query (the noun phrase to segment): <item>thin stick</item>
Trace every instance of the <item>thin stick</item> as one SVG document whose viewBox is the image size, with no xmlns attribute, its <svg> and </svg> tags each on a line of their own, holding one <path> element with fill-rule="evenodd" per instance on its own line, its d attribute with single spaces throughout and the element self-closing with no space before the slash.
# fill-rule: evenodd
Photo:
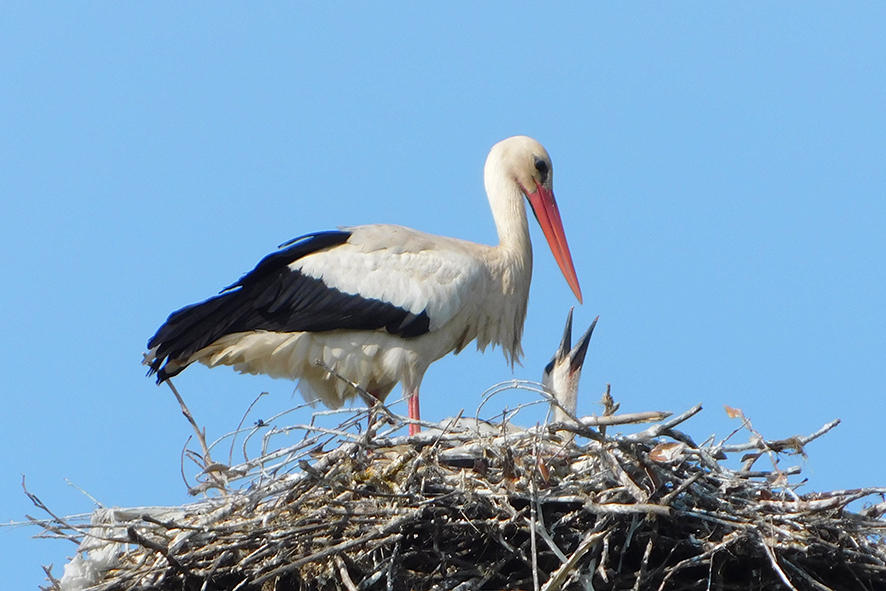
<svg viewBox="0 0 886 591">
<path fill-rule="evenodd" d="M 530 527 L 532 562 L 533 587 L 534 591 L 539 591 L 538 564 L 538 552 L 536 536 L 537 532 L 544 529 L 543 513 L 538 501 L 538 496 L 537 479 L 539 475 L 540 454 L 538 437 L 533 442 L 534 461 L 528 475 L 530 488 L 530 506 L 531 520 Z M 561 559 L 565 559 L 565 557 L 551 539 L 549 545 Z M 548 536 L 544 536 L 546 540 Z"/>
<path fill-rule="evenodd" d="M 640 433 L 626 436 L 625 439 L 632 441 L 647 441 L 656 437 L 687 420 L 702 410 L 702 404 L 698 404 L 683 413 L 664 422 L 652 426 Z"/>
<path fill-rule="evenodd" d="M 575 571 L 577 564 L 581 559 L 607 532 L 605 531 L 592 531 L 587 533 L 582 541 L 566 562 L 563 563 L 552 576 L 541 591 L 559 591 Z"/>
<path fill-rule="evenodd" d="M 842 422 L 839 418 L 826 424 L 817 431 L 810 435 L 806 436 L 798 436 L 772 441 L 764 440 L 761 438 L 743 444 L 723 445 L 717 448 L 725 453 L 734 453 L 756 449 L 763 450 L 770 449 L 774 451 L 782 451 L 786 449 L 797 448 L 801 449 L 810 442 L 822 436 L 837 426 Z"/>
<path fill-rule="evenodd" d="M 798 591 L 791 582 L 790 580 L 778 564 L 776 557 L 772 549 L 766 541 L 761 538 L 760 541 L 765 552 L 768 557 L 773 568 L 779 577 L 786 586 L 793 591 Z"/>
<path fill-rule="evenodd" d="M 348 591 L 358 591 L 358 587 L 356 586 L 351 578 L 346 565 L 340 555 L 335 555 L 335 561 L 343 583 Z"/>
<path fill-rule="evenodd" d="M 206 442 L 205 436 L 205 432 L 200 429 L 195 420 L 191 412 L 169 377 L 165 382 L 173 393 L 181 407 L 181 411 L 191 425 L 203 450 L 203 460 L 205 465 L 209 465 L 213 463 L 211 459 L 209 448 Z"/>
<path fill-rule="evenodd" d="M 247 417 L 261 397 L 268 395 L 268 392 L 263 391 L 255 398 L 244 413 L 231 439 L 231 444 L 229 454 L 229 458 L 228 465 L 233 464 L 233 456 L 237 435 L 240 431 Z"/>
</svg>

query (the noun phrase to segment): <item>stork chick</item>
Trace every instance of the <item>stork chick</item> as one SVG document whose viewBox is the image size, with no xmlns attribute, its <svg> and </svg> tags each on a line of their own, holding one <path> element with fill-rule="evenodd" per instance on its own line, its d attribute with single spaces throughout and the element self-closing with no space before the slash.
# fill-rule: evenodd
<svg viewBox="0 0 886 591">
<path fill-rule="evenodd" d="M 552 403 L 553 417 L 555 422 L 564 422 L 569 420 L 569 414 L 575 415 L 577 407 L 577 393 L 582 368 L 587 352 L 590 340 L 599 317 L 595 318 L 589 328 L 573 347 L 571 347 L 573 315 L 573 309 L 570 309 L 561 343 L 555 355 L 544 369 L 542 382 L 544 386 L 555 398 L 560 406 Z"/>
</svg>

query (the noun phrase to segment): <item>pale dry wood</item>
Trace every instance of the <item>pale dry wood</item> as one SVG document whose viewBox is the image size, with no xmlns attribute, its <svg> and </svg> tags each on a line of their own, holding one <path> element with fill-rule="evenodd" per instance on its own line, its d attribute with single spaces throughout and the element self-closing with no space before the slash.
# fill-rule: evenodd
<svg viewBox="0 0 886 591">
<path fill-rule="evenodd" d="M 779 440 L 769 441 L 758 438 L 743 444 L 722 445 L 715 448 L 727 453 L 732 453 L 744 451 L 748 451 L 753 449 L 782 451 L 788 449 L 802 448 L 810 442 L 822 436 L 840 424 L 841 420 L 837 419 L 828 423 L 814 433 L 807 436 L 796 436 L 789 438 Z"/>
<path fill-rule="evenodd" d="M 588 551 L 592 549 L 607 532 L 597 532 L 593 531 L 587 533 L 582 541 L 576 549 L 564 563 L 554 573 L 542 589 L 542 591 L 557 591 L 562 588 L 574 571 L 578 563 Z"/>
<path fill-rule="evenodd" d="M 162 591 L 183 588 L 253 589 L 286 581 L 333 590 L 534 588 L 555 591 L 566 588 L 671 589 L 763 589 L 792 584 L 799 589 L 835 589 L 825 566 L 844 565 L 842 575 L 871 587 L 886 580 L 885 524 L 876 505 L 859 515 L 846 511 L 846 504 L 871 496 L 886 497 L 884 486 L 800 495 L 784 480 L 800 468 L 747 471 L 733 470 L 719 465 L 718 451 L 713 442 L 699 446 L 674 428 L 701 411 L 700 405 L 634 434 L 557 437 L 551 425 L 491 436 L 443 429 L 435 435 L 367 437 L 365 431 L 356 432 L 356 414 L 336 428 L 307 425 L 280 429 L 263 439 L 262 454 L 233 467 L 209 463 L 201 467 L 197 484 L 217 484 L 211 479 L 223 475 L 224 497 L 209 498 L 172 510 L 116 510 L 111 519 L 62 518 L 49 512 L 35 496 L 31 500 L 50 517 L 39 521 L 43 535 L 81 542 L 131 543 L 94 591 L 127 591 L 151 586 Z M 762 574 L 757 587 L 717 580 L 722 563 L 738 561 Z M 677 441 L 686 450 L 666 463 L 648 457 L 657 445 Z M 780 445 L 757 437 L 746 420 L 752 443 L 778 459 Z M 616 424 L 630 424 L 651 413 L 606 416 Z M 822 429 L 805 439 L 779 440 L 805 444 L 827 431 Z M 287 439 L 298 433 L 304 435 L 298 444 Z M 49 589 L 60 588 L 49 572 Z M 278 437 L 285 445 L 270 446 Z"/>
</svg>

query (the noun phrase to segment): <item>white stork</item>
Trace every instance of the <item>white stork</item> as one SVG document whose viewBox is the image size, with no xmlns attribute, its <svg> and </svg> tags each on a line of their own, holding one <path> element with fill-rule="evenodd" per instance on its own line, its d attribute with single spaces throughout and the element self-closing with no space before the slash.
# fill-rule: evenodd
<svg viewBox="0 0 886 591">
<path fill-rule="evenodd" d="M 576 415 L 578 386 L 583 364 L 588 350 L 588 346 L 599 316 L 595 318 L 589 328 L 577 342 L 574 348 L 571 344 L 571 337 L 574 311 L 570 308 L 562 341 L 555 355 L 543 370 L 542 384 L 556 399 L 560 406 L 552 404 L 555 422 L 564 422 L 570 420 L 568 415 L 563 409 L 572 415 Z"/>
<path fill-rule="evenodd" d="M 579 301 L 582 297 L 552 188 L 552 160 L 540 143 L 526 136 L 517 136 L 499 142 L 491 150 L 485 165 L 484 181 L 500 242 L 496 247 L 438 236 L 395 225 L 366 225 L 310 234 L 294 239 L 260 261 L 254 269 L 216 296 L 172 313 L 148 343 L 147 362 L 160 384 L 197 360 L 210 367 L 230 365 L 241 372 L 298 380 L 298 388 L 307 401 L 319 400 L 334 409 L 356 395 L 351 386 L 323 369 L 317 361 L 383 400 L 397 383 L 402 383 L 411 419 L 419 419 L 418 389 L 429 364 L 451 352 L 459 352 L 475 339 L 481 352 L 488 345 L 500 345 L 512 365 L 522 356 L 521 341 L 531 277 L 532 255 L 524 196 L 529 202 L 561 270 Z M 410 435 L 418 431 L 418 424 L 410 423 Z"/>
</svg>

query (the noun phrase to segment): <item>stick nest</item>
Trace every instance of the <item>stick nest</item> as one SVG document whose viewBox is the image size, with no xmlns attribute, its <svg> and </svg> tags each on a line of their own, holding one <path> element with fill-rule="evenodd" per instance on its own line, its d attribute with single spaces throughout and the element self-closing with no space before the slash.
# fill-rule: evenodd
<svg viewBox="0 0 886 591">
<path fill-rule="evenodd" d="M 839 423 L 835 421 L 811 436 L 767 442 L 738 410 L 728 409 L 751 437 L 748 443 L 709 442 L 699 445 L 675 427 L 701 410 L 700 405 L 674 418 L 665 413 L 601 416 L 521 431 L 508 424 L 465 419 L 412 437 L 394 437 L 388 414 L 362 435 L 355 427 L 356 418 L 333 430 L 307 425 L 272 431 L 302 431 L 300 443 L 271 451 L 266 444 L 258 457 L 235 466 L 210 461 L 211 445 L 197 455 L 204 468 L 193 492 L 219 492 L 192 504 L 172 508 L 98 509 L 88 516 L 35 520 L 47 536 L 72 538 L 80 548 L 61 581 L 49 574 L 50 589 L 139 590 L 283 590 L 580 589 L 611 590 L 886 589 L 885 487 L 798 495 L 789 480 L 800 468 L 779 469 L 777 460 L 787 454 L 804 454 L 804 445 Z M 607 426 L 654 421 L 650 427 L 628 435 L 607 435 Z M 846 504 L 872 494 L 876 501 L 857 513 L 847 511 Z M 741 468 L 726 468 L 725 455 L 744 453 Z M 768 457 L 767 470 L 753 470 L 756 459 Z M 270 427 L 261 421 L 252 432 Z"/>
</svg>

